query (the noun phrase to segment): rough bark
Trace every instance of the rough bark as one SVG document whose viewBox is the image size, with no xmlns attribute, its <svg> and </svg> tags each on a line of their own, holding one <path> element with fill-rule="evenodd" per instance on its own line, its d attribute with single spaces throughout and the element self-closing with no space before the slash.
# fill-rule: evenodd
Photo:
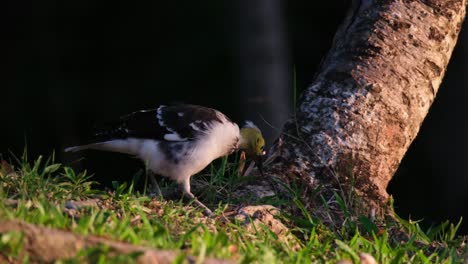
<svg viewBox="0 0 468 264">
<path fill-rule="evenodd" d="M 108 246 L 114 254 L 122 254 L 141 253 L 135 261 L 138 263 L 174 263 L 177 257 L 180 252 L 165 250 L 160 250 L 141 246 L 137 246 L 122 242 L 114 241 L 100 237 L 92 236 L 83 236 L 66 231 L 44 227 L 37 226 L 20 221 L 0 220 L 0 234 L 11 231 L 15 231 L 24 235 L 23 240 L 23 251 L 19 254 L 27 254 L 31 262 L 50 263 L 56 261 L 74 257 L 80 250 L 97 246 L 102 245 Z M 230 261 L 219 260 L 210 258 L 205 258 L 203 263 L 221 264 L 222 263 L 233 263 Z M 188 263 L 194 263 L 198 260 L 194 257 L 186 256 L 184 260 Z M 0 252 L 0 263 L 2 255 Z"/>
<path fill-rule="evenodd" d="M 408 148 L 415 137 L 437 93 L 459 33 L 466 9 L 466 0 L 362 0 L 353 2 L 352 8 L 336 34 L 333 45 L 311 85 L 302 94 L 294 117 L 285 124 L 283 140 L 274 147 L 276 157 L 269 174 L 288 179 L 299 178 L 306 181 L 308 187 L 321 190 L 326 200 L 333 199 L 333 190 L 345 190 L 352 186 L 363 199 L 366 208 L 383 209 L 389 198 L 386 188 Z"/>
</svg>

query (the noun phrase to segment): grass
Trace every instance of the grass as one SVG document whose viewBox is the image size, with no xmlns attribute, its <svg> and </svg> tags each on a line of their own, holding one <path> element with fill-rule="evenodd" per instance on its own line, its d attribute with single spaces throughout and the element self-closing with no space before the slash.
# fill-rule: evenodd
<svg viewBox="0 0 468 264">
<path fill-rule="evenodd" d="M 200 258 L 211 257 L 233 260 L 240 263 L 333 263 L 346 259 L 358 264 L 360 253 L 370 254 L 380 263 L 458 263 L 463 262 L 468 250 L 465 246 L 465 237 L 455 236 L 460 224 L 443 223 L 427 230 L 422 230 L 417 221 L 398 219 L 399 221 L 390 220 L 382 226 L 378 226 L 365 216 L 356 216 L 346 207 L 345 198 L 335 194 L 347 221 L 340 227 L 328 226 L 311 214 L 297 197 L 291 201 L 276 199 L 279 204 L 289 203 L 298 213 L 283 212 L 276 216 L 290 229 L 288 242 L 279 238 L 280 234 L 272 232 L 266 225 L 258 224 L 250 229 L 234 218 L 224 222 L 218 218 L 205 218 L 200 210 L 179 201 L 167 201 L 153 200 L 134 189 L 133 183 L 114 183 L 114 190 L 99 190 L 86 172 L 77 173 L 69 167 L 54 163 L 53 155 L 47 159 L 40 157 L 33 161 L 23 157 L 12 163 L 3 161 L 0 166 L 0 219 L 19 219 L 34 224 L 67 230 L 84 235 L 95 235 L 139 245 L 163 249 L 177 250 L 181 255 L 190 254 Z M 231 193 L 235 186 L 249 179 L 238 175 L 236 164 L 223 159 L 210 168 L 206 174 L 202 175 L 196 185 L 205 191 L 201 199 L 211 205 L 217 205 L 216 214 L 228 213 L 237 204 L 243 202 L 238 198 L 232 197 Z M 61 260 L 57 263 L 129 263 L 135 258 L 135 254 L 117 255 L 103 245 L 81 251 L 74 258 Z M 22 234 L 8 232 L 0 234 L 0 257 L 14 263 L 29 263 L 29 257 L 22 254 L 23 244 Z M 67 208 L 67 202 L 94 199 L 97 205 L 71 209 Z M 292 193 L 300 191 L 292 188 Z M 10 206 L 13 200 L 16 206 Z M 394 232 L 399 229 L 405 232 Z"/>
</svg>

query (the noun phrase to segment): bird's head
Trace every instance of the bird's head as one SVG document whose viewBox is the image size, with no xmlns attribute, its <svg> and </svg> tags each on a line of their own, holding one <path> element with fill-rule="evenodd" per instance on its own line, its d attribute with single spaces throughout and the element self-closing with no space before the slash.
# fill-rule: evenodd
<svg viewBox="0 0 468 264">
<path fill-rule="evenodd" d="M 259 128 L 249 121 L 247 121 L 245 126 L 241 128 L 240 133 L 241 138 L 240 139 L 239 149 L 244 150 L 246 154 L 247 158 L 253 159 L 256 163 L 261 173 L 262 173 L 262 158 L 266 153 L 264 149 L 265 145 L 265 141 Z"/>
</svg>

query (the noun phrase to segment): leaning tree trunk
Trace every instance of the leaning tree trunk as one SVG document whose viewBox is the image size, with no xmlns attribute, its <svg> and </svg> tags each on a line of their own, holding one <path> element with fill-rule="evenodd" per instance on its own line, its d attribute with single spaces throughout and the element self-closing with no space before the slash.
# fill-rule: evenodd
<svg viewBox="0 0 468 264">
<path fill-rule="evenodd" d="M 284 137 L 275 146 L 277 158 L 270 169 L 270 174 L 288 179 L 299 178 L 306 181 L 308 187 L 320 190 L 326 202 L 334 199 L 333 190 L 349 190 L 351 186 L 365 203 L 363 208 L 384 209 L 389 196 L 385 190 L 405 153 L 416 136 L 437 92 L 456 42 L 465 14 L 466 0 L 362 0 L 353 2 L 352 8 L 336 35 L 331 49 L 324 61 L 313 83 L 303 93 L 294 118 L 287 122 L 284 128 Z"/>
</svg>

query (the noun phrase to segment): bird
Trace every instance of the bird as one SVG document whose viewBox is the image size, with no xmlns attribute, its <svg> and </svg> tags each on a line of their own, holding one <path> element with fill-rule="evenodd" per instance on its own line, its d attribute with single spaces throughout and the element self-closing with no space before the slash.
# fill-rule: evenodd
<svg viewBox="0 0 468 264">
<path fill-rule="evenodd" d="M 213 215 L 211 210 L 197 199 L 191 192 L 190 178 L 205 168 L 214 160 L 240 150 L 245 151 L 246 156 L 254 161 L 262 175 L 262 157 L 265 153 L 265 141 L 259 128 L 252 121 L 246 121 L 245 125 L 241 128 L 224 114 L 213 108 L 189 104 L 179 104 L 175 105 L 161 105 L 152 109 L 137 111 L 124 116 L 107 126 L 96 131 L 89 144 L 74 146 L 65 148 L 65 152 L 75 152 L 90 149 L 123 153 L 135 156 L 142 160 L 151 173 L 150 177 L 154 188 L 157 184 L 152 173 L 166 177 L 178 183 L 184 193 L 197 205 L 203 209 L 206 215 Z"/>
</svg>

